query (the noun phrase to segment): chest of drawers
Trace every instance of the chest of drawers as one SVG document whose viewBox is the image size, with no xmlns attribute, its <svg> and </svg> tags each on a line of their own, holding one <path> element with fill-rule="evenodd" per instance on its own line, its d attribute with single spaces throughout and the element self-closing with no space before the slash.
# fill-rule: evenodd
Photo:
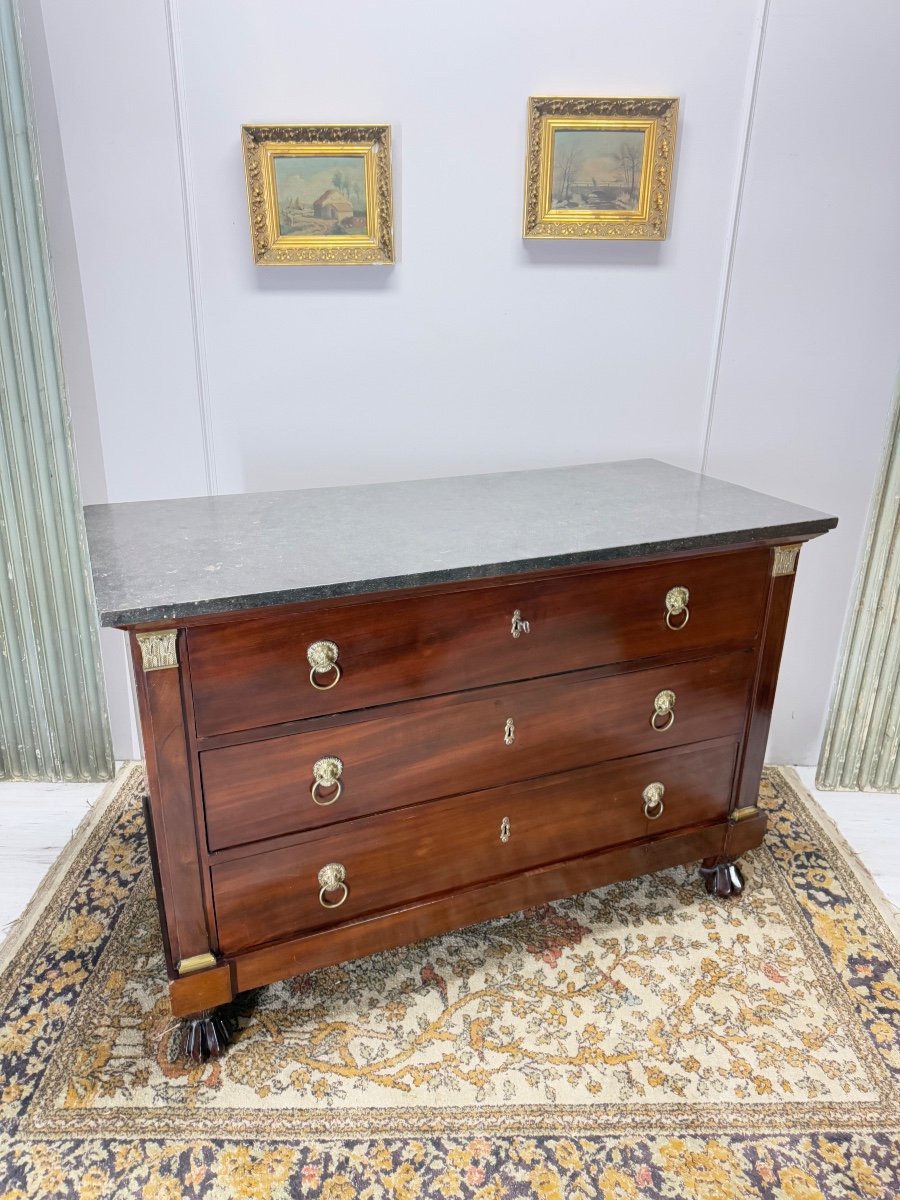
<svg viewBox="0 0 900 1200">
<path fill-rule="evenodd" d="M 402 484 L 91 507 L 86 510 L 100 620 L 129 630 L 147 767 L 149 831 L 174 1015 L 205 1014 L 246 989 L 659 868 L 699 861 L 707 889 L 725 897 L 742 887 L 736 857 L 761 842 L 766 820 L 755 804 L 799 547 L 836 523 L 832 517 L 650 461 Z M 217 1051 L 225 1029 L 206 1014 L 192 1025 L 190 1049 L 198 1057 Z"/>
</svg>

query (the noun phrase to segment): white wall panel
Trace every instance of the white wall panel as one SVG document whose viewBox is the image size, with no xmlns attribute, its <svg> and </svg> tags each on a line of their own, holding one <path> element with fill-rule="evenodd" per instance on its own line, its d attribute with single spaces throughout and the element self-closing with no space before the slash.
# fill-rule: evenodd
<svg viewBox="0 0 900 1200">
<path fill-rule="evenodd" d="M 117 0 L 42 0 L 45 33 L 82 283 L 109 501 L 192 495 L 205 490 L 174 113 L 165 14 L 161 3 L 120 4 Z"/>
<path fill-rule="evenodd" d="M 764 50 L 707 464 L 710 473 L 838 514 L 840 527 L 802 552 L 769 749 L 772 761 L 816 762 L 842 633 L 895 391 L 900 345 L 900 221 L 900 161 L 895 151 L 900 118 L 900 80 L 891 49 L 900 45 L 900 6 L 862 0 L 851 12 L 838 0 L 773 0 Z"/>
<path fill-rule="evenodd" d="M 179 5 L 188 141 L 199 221 L 198 247 L 220 488 L 224 491 L 456 473 L 651 454 L 695 466 L 715 304 L 739 142 L 742 105 L 756 3 L 719 6 L 701 0 L 678 6 L 656 0 L 637 9 L 573 0 L 564 20 L 535 22 L 521 4 L 466 1 L 439 6 L 408 0 L 354 6 L 336 37 L 332 10 L 272 0 L 259 4 L 197 0 Z M 676 94 L 682 97 L 682 125 L 669 241 L 661 244 L 525 245 L 521 239 L 526 103 L 529 94 Z M 394 129 L 400 263 L 394 268 L 259 268 L 252 266 L 238 131 L 241 123 L 366 121 L 390 121 Z"/>
</svg>

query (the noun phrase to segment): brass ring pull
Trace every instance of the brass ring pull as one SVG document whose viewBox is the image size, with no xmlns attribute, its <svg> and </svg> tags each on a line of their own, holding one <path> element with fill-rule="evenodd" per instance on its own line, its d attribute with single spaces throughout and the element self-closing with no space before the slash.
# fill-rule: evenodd
<svg viewBox="0 0 900 1200">
<path fill-rule="evenodd" d="M 318 871 L 318 881 L 320 885 L 319 902 L 323 907 L 331 909 L 340 907 L 346 900 L 349 894 L 349 888 L 345 881 L 346 872 L 344 866 L 339 863 L 329 863 Z M 334 902 L 326 900 L 326 894 L 342 889 L 341 898 Z"/>
<path fill-rule="evenodd" d="M 339 682 L 342 673 L 340 668 L 336 662 L 333 666 L 335 673 L 335 678 L 329 684 L 320 684 L 316 682 L 315 676 L 318 672 L 317 668 L 312 668 L 310 672 L 310 682 L 316 690 L 329 690 L 335 686 Z"/>
<path fill-rule="evenodd" d="M 663 690 L 657 694 L 654 700 L 654 711 L 650 718 L 651 727 L 658 732 L 663 732 L 671 728 L 675 719 L 674 707 L 676 699 L 675 693 L 670 690 Z M 659 723 L 660 718 L 664 719 L 664 724 Z"/>
<path fill-rule="evenodd" d="M 318 806 L 329 806 L 336 802 L 342 793 L 342 785 L 340 778 L 343 768 L 343 761 L 336 757 L 330 756 L 317 760 L 313 767 L 314 782 L 311 787 L 311 796 L 314 803 Z M 318 793 L 319 788 L 324 789 L 336 789 L 332 795 L 322 797 Z"/>
<path fill-rule="evenodd" d="M 649 784 L 642 792 L 644 803 L 643 809 L 645 817 L 650 820 L 658 819 L 664 812 L 663 796 L 666 789 L 661 782 L 656 781 Z"/>
<path fill-rule="evenodd" d="M 318 690 L 330 690 L 338 683 L 342 675 L 341 668 L 337 661 L 339 653 L 338 645 L 331 641 L 318 641 L 309 645 L 307 649 L 307 657 L 311 668 L 309 678 L 311 685 Z M 334 671 L 334 679 L 329 683 L 321 684 L 316 681 L 316 675 L 325 674 Z"/>
<path fill-rule="evenodd" d="M 669 590 L 665 598 L 666 616 L 666 624 L 669 629 L 676 631 L 684 628 L 690 619 L 690 614 L 688 606 L 689 596 L 689 590 L 681 585 Z M 672 617 L 683 617 L 678 623 L 673 623 Z"/>
</svg>

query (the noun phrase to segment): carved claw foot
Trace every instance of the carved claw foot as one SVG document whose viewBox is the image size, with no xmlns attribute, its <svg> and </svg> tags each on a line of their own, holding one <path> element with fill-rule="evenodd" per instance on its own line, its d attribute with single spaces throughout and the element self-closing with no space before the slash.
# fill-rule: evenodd
<svg viewBox="0 0 900 1200">
<path fill-rule="evenodd" d="M 232 1018 L 223 1008 L 205 1011 L 186 1019 L 186 1026 L 183 1047 L 185 1057 L 198 1062 L 206 1062 L 211 1058 L 218 1058 L 231 1041 L 235 1026 Z"/>
<path fill-rule="evenodd" d="M 736 862 L 732 860 L 713 860 L 705 860 L 699 869 L 705 885 L 706 890 L 709 894 L 722 898 L 734 897 L 740 895 L 744 887 L 744 881 L 743 876 Z"/>
</svg>

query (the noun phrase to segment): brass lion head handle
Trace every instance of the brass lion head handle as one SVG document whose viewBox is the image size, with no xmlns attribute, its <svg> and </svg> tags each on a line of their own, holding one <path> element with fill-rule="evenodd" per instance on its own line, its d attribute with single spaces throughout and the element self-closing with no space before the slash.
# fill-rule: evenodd
<svg viewBox="0 0 900 1200">
<path fill-rule="evenodd" d="M 317 878 L 320 886 L 319 897 L 320 904 L 326 908 L 336 908 L 341 906 L 348 897 L 349 889 L 345 881 L 346 873 L 344 865 L 339 863 L 328 863 L 319 870 Z M 327 894 L 340 890 L 342 894 L 337 901 L 331 901 L 326 899 Z"/>
<path fill-rule="evenodd" d="M 685 627 L 690 617 L 688 605 L 689 597 L 689 590 L 682 586 L 676 586 L 668 591 L 665 598 L 666 615 L 665 619 L 668 627 L 673 630 L 678 630 Z"/>
<path fill-rule="evenodd" d="M 340 779 L 343 769 L 343 763 L 341 759 L 333 756 L 328 756 L 319 759 L 314 764 L 313 769 L 314 781 L 311 787 L 311 796 L 314 803 L 319 806 L 328 806 L 336 802 L 341 794 L 342 786 Z M 320 794 L 320 789 L 327 792 L 334 789 L 333 794 L 324 796 Z"/>
<path fill-rule="evenodd" d="M 675 719 L 674 707 L 676 700 L 675 692 L 667 689 L 659 692 L 654 699 L 654 709 L 650 719 L 651 726 L 658 732 L 663 732 L 670 729 Z"/>
<path fill-rule="evenodd" d="M 665 792 L 665 786 L 660 782 L 656 781 L 647 785 L 642 794 L 644 802 L 643 810 L 645 817 L 651 820 L 658 819 L 664 811 L 663 796 Z"/>
<path fill-rule="evenodd" d="M 330 690 L 339 682 L 342 672 L 337 660 L 339 655 L 339 648 L 333 641 L 322 640 L 310 644 L 307 649 L 307 657 L 311 668 L 309 677 L 311 685 L 318 690 Z M 329 674 L 334 671 L 334 677 L 329 683 L 321 683 L 317 682 L 317 676 Z"/>
</svg>

